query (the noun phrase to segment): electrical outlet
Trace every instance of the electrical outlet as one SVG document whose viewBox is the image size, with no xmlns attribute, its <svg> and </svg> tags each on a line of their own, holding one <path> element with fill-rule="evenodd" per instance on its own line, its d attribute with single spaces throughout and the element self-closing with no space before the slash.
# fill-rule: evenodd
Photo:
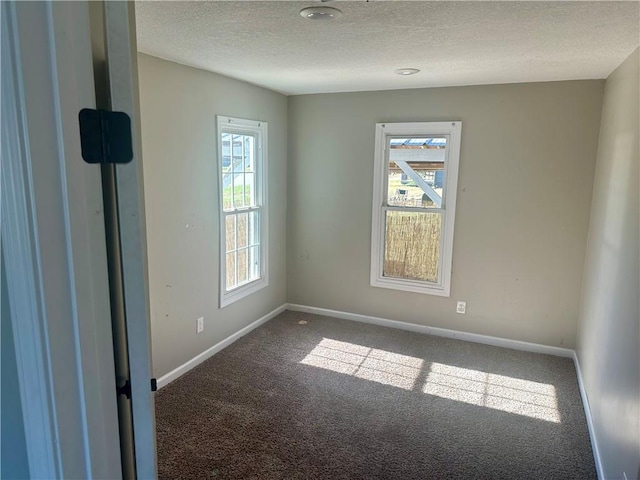
<svg viewBox="0 0 640 480">
<path fill-rule="evenodd" d="M 466 301 L 457 301 L 456 312 L 456 313 L 461 314 L 465 314 L 466 312 Z"/>
<path fill-rule="evenodd" d="M 196 333 L 198 334 L 203 332 L 204 328 L 204 317 L 200 317 L 197 319 L 196 328 Z"/>
</svg>

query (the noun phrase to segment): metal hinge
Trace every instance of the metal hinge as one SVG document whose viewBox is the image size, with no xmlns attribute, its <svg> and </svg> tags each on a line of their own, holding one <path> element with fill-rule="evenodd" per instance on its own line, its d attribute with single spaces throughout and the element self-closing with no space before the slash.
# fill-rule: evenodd
<svg viewBox="0 0 640 480">
<path fill-rule="evenodd" d="M 125 395 L 127 399 L 131 399 L 131 384 L 129 380 L 127 379 L 124 383 L 120 383 L 120 384 L 116 386 L 117 394 L 118 395 Z"/>
<path fill-rule="evenodd" d="M 122 383 L 116 387 L 117 393 L 119 395 L 125 395 L 129 400 L 131 397 L 131 384 L 129 380 L 127 380 Z M 152 392 L 156 392 L 158 388 L 157 386 L 157 382 L 156 378 L 151 378 L 150 382 L 151 390 Z"/>
<path fill-rule="evenodd" d="M 113 112 L 104 110 L 82 109 L 79 113 L 79 121 L 82 156 L 87 163 L 94 164 L 121 164 L 130 162 L 133 158 L 131 123 L 130 117 L 125 112 Z"/>
</svg>

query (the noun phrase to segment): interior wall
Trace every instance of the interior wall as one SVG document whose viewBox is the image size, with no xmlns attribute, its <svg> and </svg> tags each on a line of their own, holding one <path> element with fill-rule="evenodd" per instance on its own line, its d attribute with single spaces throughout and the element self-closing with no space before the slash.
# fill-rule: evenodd
<svg viewBox="0 0 640 480">
<path fill-rule="evenodd" d="M 18 374 L 10 308 L 8 298 L 8 287 L 3 257 L 0 252 L 0 305 L 1 309 L 0 322 L 1 327 L 0 336 L 1 343 L 0 404 L 0 477 L 9 479 L 30 479 L 21 400 L 18 385 Z"/>
<path fill-rule="evenodd" d="M 577 350 L 603 466 L 604 479 L 621 479 L 625 471 L 629 480 L 640 478 L 640 307 L 638 295 L 640 291 L 639 252 L 640 247 L 639 166 L 640 162 L 639 145 L 639 91 L 640 87 L 639 66 L 640 50 L 636 50 L 606 81 L 585 266 Z"/>
<path fill-rule="evenodd" d="M 154 375 L 162 376 L 286 302 L 286 197 L 287 96 L 223 76 L 140 54 L 139 71 L 150 293 L 153 364 Z M 219 286 L 219 246 L 216 114 L 268 121 L 269 233 L 269 286 L 222 309 L 218 308 Z M 204 333 L 196 334 L 196 319 L 203 316 L 205 323 Z"/>
<path fill-rule="evenodd" d="M 295 303 L 568 348 L 574 348 L 604 83 L 595 80 L 293 96 L 289 97 L 288 302 Z M 441 121 L 461 120 L 463 124 L 450 298 L 371 287 L 369 283 L 374 137 L 375 122 Z M 467 315 L 455 314 L 456 300 L 467 300 Z"/>
</svg>

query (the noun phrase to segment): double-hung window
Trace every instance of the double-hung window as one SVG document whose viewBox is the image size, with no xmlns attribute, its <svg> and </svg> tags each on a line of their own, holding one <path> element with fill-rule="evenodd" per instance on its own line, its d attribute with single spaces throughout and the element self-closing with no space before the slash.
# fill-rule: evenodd
<svg viewBox="0 0 640 480">
<path fill-rule="evenodd" d="M 376 125 L 374 187 L 372 227 L 371 286 L 444 296 L 449 296 L 450 290 L 456 193 L 462 122 L 423 122 L 419 123 L 389 123 Z"/>
<path fill-rule="evenodd" d="M 223 307 L 268 285 L 267 254 L 267 123 L 221 116 L 217 116 L 218 166 L 220 205 L 220 306 Z"/>
</svg>

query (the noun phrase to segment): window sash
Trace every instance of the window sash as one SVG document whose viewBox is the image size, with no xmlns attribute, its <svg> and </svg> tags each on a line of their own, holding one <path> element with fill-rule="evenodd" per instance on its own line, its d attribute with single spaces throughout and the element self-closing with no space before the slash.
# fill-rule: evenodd
<svg viewBox="0 0 640 480">
<path fill-rule="evenodd" d="M 413 208 L 409 207 L 405 208 L 401 207 L 389 207 L 383 206 L 381 210 L 380 235 L 381 246 L 381 250 L 379 270 L 380 274 L 384 279 L 395 280 L 403 282 L 409 282 L 421 285 L 430 285 L 436 287 L 442 285 L 443 247 L 446 217 L 444 209 Z M 387 240 L 386 236 L 387 218 L 387 212 L 398 212 L 419 213 L 440 215 L 440 227 L 438 261 L 437 272 L 437 280 L 433 282 L 426 280 L 420 280 L 408 278 L 389 276 L 385 275 L 384 268 L 386 260 L 386 246 Z"/>
<path fill-rule="evenodd" d="M 223 220 L 223 236 L 225 239 L 223 246 L 224 250 L 225 268 L 224 277 L 225 281 L 223 287 L 226 292 L 231 292 L 247 284 L 260 280 L 264 275 L 264 271 L 262 257 L 262 216 L 263 206 L 255 206 L 235 209 L 221 212 Z M 237 254 L 234 267 L 235 269 L 235 283 L 232 287 L 227 284 L 226 259 L 227 255 L 238 252 L 242 250 L 248 250 L 254 247 L 258 247 L 260 264 L 258 271 L 258 276 L 255 278 L 250 278 L 249 267 L 247 263 L 247 281 L 241 282 L 238 281 L 238 265 Z M 247 234 L 247 243 L 244 247 L 239 247 L 238 230 L 238 219 L 239 215 L 244 213 L 249 214 L 253 212 L 258 213 L 258 219 L 257 224 L 252 228 L 257 228 L 257 235 L 258 239 L 257 243 L 252 243 L 249 232 Z M 226 240 L 227 228 L 227 217 L 235 217 L 234 228 L 234 247 L 230 249 L 227 248 Z M 249 215 L 247 218 L 247 229 L 248 227 L 249 219 Z"/>
<path fill-rule="evenodd" d="M 427 134 L 421 133 L 413 134 L 402 135 L 394 134 L 386 134 L 384 137 L 385 177 L 383 181 L 383 206 L 394 207 L 388 204 L 389 192 L 389 167 L 390 161 L 391 143 L 393 139 L 416 138 L 445 138 L 447 141 L 444 151 L 445 155 L 445 159 L 443 163 L 443 183 L 441 199 L 441 207 L 428 208 L 429 210 L 444 209 L 446 206 L 447 180 L 448 175 L 447 173 L 449 161 L 450 149 L 451 135 L 447 134 Z M 420 207 L 407 207 L 410 208 L 422 208 Z"/>
<path fill-rule="evenodd" d="M 415 212 L 434 213 L 445 213 L 445 209 L 443 208 L 414 207 L 408 206 L 407 207 L 401 206 L 391 206 L 385 205 L 381 207 L 384 214 L 387 211 Z"/>
<path fill-rule="evenodd" d="M 446 201 L 446 183 L 448 162 L 450 135 L 421 134 L 403 135 L 387 134 L 385 137 L 385 171 L 383 187 L 383 205 L 381 209 L 380 233 L 381 237 L 380 274 L 383 278 L 429 285 L 439 287 L 442 283 L 442 273 L 444 232 Z M 409 138 L 419 138 L 446 138 L 447 144 L 444 150 L 445 158 L 443 165 L 443 183 L 441 199 L 441 207 L 392 206 L 388 204 L 389 194 L 390 161 L 391 143 L 392 139 Z M 384 270 L 386 259 L 386 242 L 387 212 L 431 213 L 436 214 L 440 214 L 441 219 L 440 223 L 439 248 L 437 271 L 437 278 L 435 282 L 399 277 L 386 276 Z"/>
<path fill-rule="evenodd" d="M 223 200 L 222 210 L 228 212 L 249 207 L 259 206 L 262 202 L 260 195 L 259 167 L 261 150 L 260 147 L 260 133 L 254 132 L 223 128 L 220 133 L 219 141 L 222 142 L 223 135 L 228 135 L 230 139 L 231 158 L 229 167 L 225 170 L 222 158 L 218 165 L 223 179 L 222 192 L 224 201 L 225 190 L 230 187 L 229 198 L 229 206 L 225 207 Z M 236 181 L 238 177 L 242 177 L 242 191 L 240 195 L 242 199 L 242 206 L 236 207 L 236 199 L 238 195 L 236 193 Z M 245 205 L 247 190 L 247 178 L 253 178 L 253 186 L 254 190 L 249 198 L 249 205 Z M 233 146 L 239 136 L 240 151 L 240 155 L 234 155 Z M 253 139 L 251 152 L 247 152 L 246 147 L 246 140 L 248 137 Z M 236 164 L 239 159 L 242 165 L 242 170 L 238 170 Z M 249 167 L 246 166 L 246 159 L 249 159 Z M 224 185 L 228 177 L 229 185 Z"/>
</svg>

